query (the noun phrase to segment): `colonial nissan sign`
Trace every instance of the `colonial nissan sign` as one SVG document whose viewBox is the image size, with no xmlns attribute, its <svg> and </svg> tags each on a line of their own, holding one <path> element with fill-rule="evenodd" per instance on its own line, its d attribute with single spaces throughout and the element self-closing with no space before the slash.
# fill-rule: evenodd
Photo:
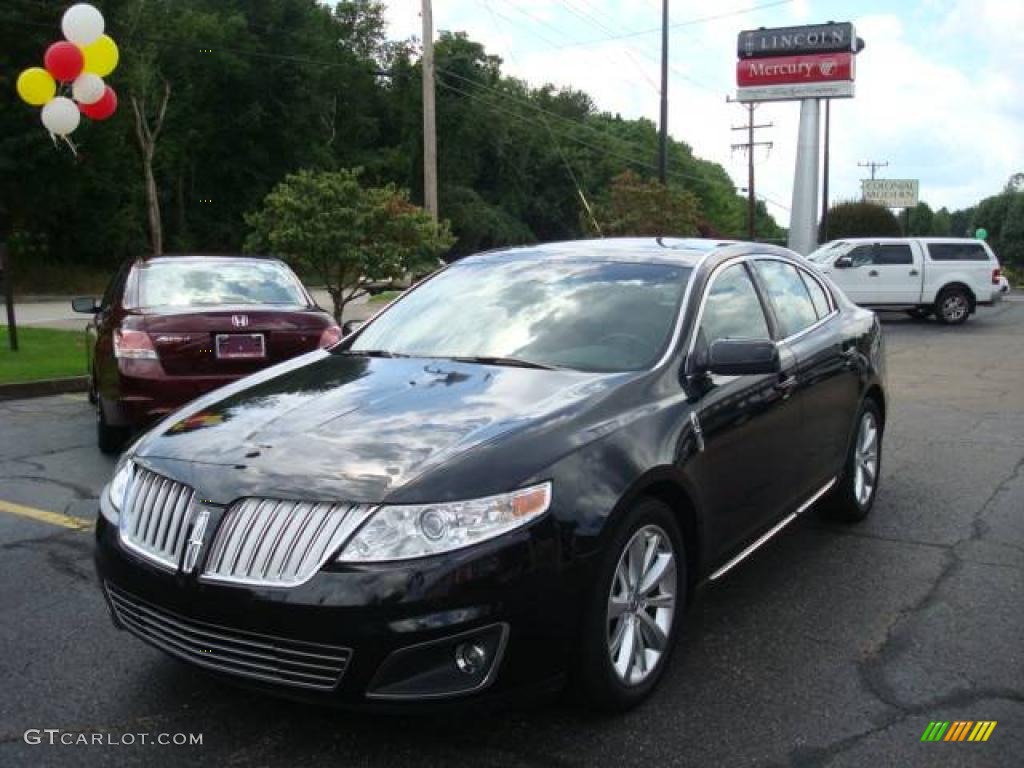
<svg viewBox="0 0 1024 768">
<path fill-rule="evenodd" d="M 913 179 L 879 179 L 869 180 L 862 180 L 862 194 L 864 201 L 892 208 L 912 208 L 918 204 L 919 196 L 919 180 Z"/>
</svg>

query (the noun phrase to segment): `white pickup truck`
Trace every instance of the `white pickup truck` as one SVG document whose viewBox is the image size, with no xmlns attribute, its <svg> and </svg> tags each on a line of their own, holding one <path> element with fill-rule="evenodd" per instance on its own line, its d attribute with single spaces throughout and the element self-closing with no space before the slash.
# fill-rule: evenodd
<svg viewBox="0 0 1024 768">
<path fill-rule="evenodd" d="M 991 305 L 1000 299 L 1000 264 L 988 244 L 983 241 L 965 238 L 929 238 L 850 238 L 829 242 L 808 256 L 857 304 L 881 310 L 903 310 L 913 315 L 923 317 L 933 314 L 944 324 L 964 323 L 979 305 Z"/>
</svg>

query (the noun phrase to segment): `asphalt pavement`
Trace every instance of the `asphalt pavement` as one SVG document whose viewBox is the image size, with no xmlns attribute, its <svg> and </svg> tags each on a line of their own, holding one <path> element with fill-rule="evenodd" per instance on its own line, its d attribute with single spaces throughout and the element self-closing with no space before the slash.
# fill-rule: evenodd
<svg viewBox="0 0 1024 768">
<path fill-rule="evenodd" d="M 702 593 L 689 613 L 673 664 L 656 695 L 641 708 L 616 718 L 592 714 L 572 698 L 554 697 L 498 711 L 415 717 L 372 716 L 319 709 L 240 691 L 170 658 L 112 627 L 92 570 L 90 532 L 75 522 L 94 518 L 97 496 L 114 463 L 96 451 L 91 410 L 81 395 L 0 403 L 0 747 L 1 766 L 434 766 L 1020 766 L 1024 761 L 1024 304 L 1009 301 L 954 329 L 898 316 L 884 320 L 888 347 L 890 402 L 880 494 L 871 518 L 857 527 L 828 524 L 809 513 L 724 579 Z M 997 722 L 987 743 L 920 741 L 930 721 Z M 202 745 L 160 746 L 140 743 L 142 734 L 201 734 Z"/>
</svg>

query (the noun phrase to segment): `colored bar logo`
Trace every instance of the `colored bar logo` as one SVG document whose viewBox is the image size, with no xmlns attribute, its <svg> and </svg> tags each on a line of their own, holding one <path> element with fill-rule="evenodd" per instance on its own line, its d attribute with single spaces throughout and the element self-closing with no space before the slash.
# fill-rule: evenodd
<svg viewBox="0 0 1024 768">
<path fill-rule="evenodd" d="M 957 742 L 967 741 L 976 742 L 988 741 L 998 721 L 931 721 L 920 738 L 921 742 L 934 742 L 938 741 Z"/>
</svg>

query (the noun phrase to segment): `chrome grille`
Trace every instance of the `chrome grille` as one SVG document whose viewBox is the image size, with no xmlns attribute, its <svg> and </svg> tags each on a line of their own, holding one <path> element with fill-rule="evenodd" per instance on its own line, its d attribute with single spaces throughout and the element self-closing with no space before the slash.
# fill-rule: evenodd
<svg viewBox="0 0 1024 768">
<path fill-rule="evenodd" d="M 296 586 L 310 579 L 342 545 L 372 510 L 372 506 L 346 503 L 335 504 L 248 498 L 235 503 L 229 510 L 217 533 L 202 579 L 212 581 L 279 586 Z"/>
<path fill-rule="evenodd" d="M 254 633 L 198 621 L 158 607 L 107 583 L 107 594 L 115 614 L 124 627 L 142 639 L 168 653 L 206 668 L 239 676 L 298 687 L 329 690 L 337 685 L 351 658 L 351 650 L 347 648 Z"/>
<path fill-rule="evenodd" d="M 136 465 L 121 515 L 119 528 L 122 543 L 145 558 L 173 570 L 177 569 L 187 537 L 190 522 L 194 513 L 192 504 L 194 493 L 192 488 L 140 467 Z"/>
</svg>

